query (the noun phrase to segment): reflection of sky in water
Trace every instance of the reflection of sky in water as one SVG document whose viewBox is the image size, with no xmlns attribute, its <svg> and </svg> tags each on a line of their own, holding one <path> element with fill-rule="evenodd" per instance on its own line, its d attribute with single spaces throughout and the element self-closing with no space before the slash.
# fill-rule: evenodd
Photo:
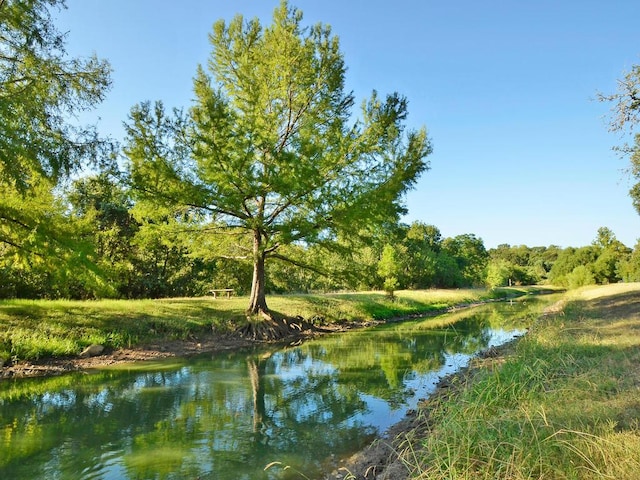
<svg viewBox="0 0 640 480">
<path fill-rule="evenodd" d="M 310 375 L 330 375 L 336 372 L 336 368 L 332 365 L 320 360 L 313 358 L 311 355 L 304 357 L 302 361 L 294 364 L 281 364 L 282 354 L 276 353 L 270 358 L 275 364 L 274 374 L 285 383 L 289 383 L 297 379 L 306 378 Z"/>
</svg>

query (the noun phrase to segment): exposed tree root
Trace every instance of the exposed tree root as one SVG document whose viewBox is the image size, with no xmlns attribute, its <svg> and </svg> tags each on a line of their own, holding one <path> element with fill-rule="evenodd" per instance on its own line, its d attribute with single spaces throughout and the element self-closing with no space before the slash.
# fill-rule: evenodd
<svg viewBox="0 0 640 480">
<path fill-rule="evenodd" d="M 290 318 L 283 318 L 267 312 L 262 312 L 257 316 L 248 317 L 248 323 L 235 331 L 240 337 L 253 340 L 266 341 L 276 341 L 296 336 L 309 331 L 322 331 L 316 326 L 300 317 Z"/>
</svg>

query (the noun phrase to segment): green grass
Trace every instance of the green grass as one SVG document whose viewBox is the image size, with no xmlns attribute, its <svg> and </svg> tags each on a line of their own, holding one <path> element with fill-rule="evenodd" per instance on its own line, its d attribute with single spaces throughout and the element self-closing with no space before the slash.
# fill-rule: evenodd
<svg viewBox="0 0 640 480">
<path fill-rule="evenodd" d="M 429 479 L 604 479 L 636 479 L 640 468 L 640 337 L 640 283 L 583 289 L 569 295 L 563 312 L 542 318 L 502 364 L 496 361 L 477 372 L 473 378 L 461 386 L 453 398 L 435 397 L 420 413 L 429 418 L 430 432 L 404 444 L 404 459 L 414 478 Z"/>
<path fill-rule="evenodd" d="M 76 355 L 89 344 L 97 343 L 113 349 L 138 346 L 148 342 L 166 339 L 188 339 L 206 334 L 230 332 L 247 321 L 244 312 L 248 303 L 248 297 L 215 300 L 207 298 L 144 300 L 55 301 L 35 300 L 0 300 L 0 360 L 33 360 L 43 358 Z M 376 292 L 315 295 L 289 295 L 269 296 L 267 300 L 271 309 L 280 314 L 293 317 L 298 316 L 324 324 L 345 321 L 382 319 L 429 312 L 459 304 L 473 302 L 498 296 L 519 296 L 528 290 L 508 289 L 492 291 L 470 289 L 454 290 L 398 291 L 393 301 L 381 292 Z"/>
</svg>

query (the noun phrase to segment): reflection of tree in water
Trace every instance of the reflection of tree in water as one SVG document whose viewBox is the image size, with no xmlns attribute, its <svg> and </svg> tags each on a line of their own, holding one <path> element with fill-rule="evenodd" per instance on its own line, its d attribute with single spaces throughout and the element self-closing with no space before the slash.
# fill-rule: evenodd
<svg viewBox="0 0 640 480">
<path fill-rule="evenodd" d="M 155 429 L 157 424 L 174 410 L 186 393 L 186 388 L 180 388 L 185 373 L 181 370 L 176 372 L 166 372 L 131 375 L 111 372 L 86 376 L 78 375 L 75 385 L 53 393 L 34 394 L 3 406 L 0 426 L 13 425 L 13 430 L 5 429 L 8 448 L 3 449 L 0 465 L 0 478 L 52 478 L 56 476 L 47 470 L 52 463 L 67 474 L 67 478 L 77 478 L 78 472 L 90 472 L 96 468 L 96 457 L 113 449 L 136 450 L 135 438 Z M 10 442 L 12 438 L 25 448 L 12 449 Z M 163 394 L 155 389 L 168 387 L 172 390 L 171 394 Z"/>
<path fill-rule="evenodd" d="M 308 355 L 297 348 L 276 353 L 271 356 L 248 357 L 247 363 L 253 389 L 254 422 L 255 439 L 258 443 L 267 448 L 277 457 L 294 451 L 307 465 L 316 464 L 336 451 L 342 451 L 349 445 L 362 446 L 376 431 L 351 420 L 366 409 L 366 404 L 360 399 L 357 387 L 341 385 L 336 382 L 335 372 L 322 366 L 312 366 Z"/>
</svg>

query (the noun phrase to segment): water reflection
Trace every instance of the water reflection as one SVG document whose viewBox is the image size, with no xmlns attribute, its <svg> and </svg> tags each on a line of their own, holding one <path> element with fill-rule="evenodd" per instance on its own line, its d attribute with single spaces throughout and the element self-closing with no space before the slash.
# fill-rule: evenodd
<svg viewBox="0 0 640 480">
<path fill-rule="evenodd" d="M 439 378 L 463 366 L 476 351 L 503 342 L 527 326 L 528 315 L 521 306 L 496 304 L 456 314 L 327 337 L 292 348 L 250 351 L 167 363 L 152 364 L 49 379 L 26 380 L 0 383 L 0 478 L 23 479 L 242 479 L 299 478 L 295 469 L 313 478 L 323 471 L 332 455 L 345 456 L 361 448 L 402 416 L 432 391 Z M 292 469 L 272 468 L 264 472 L 264 467 L 275 460 Z"/>
</svg>

